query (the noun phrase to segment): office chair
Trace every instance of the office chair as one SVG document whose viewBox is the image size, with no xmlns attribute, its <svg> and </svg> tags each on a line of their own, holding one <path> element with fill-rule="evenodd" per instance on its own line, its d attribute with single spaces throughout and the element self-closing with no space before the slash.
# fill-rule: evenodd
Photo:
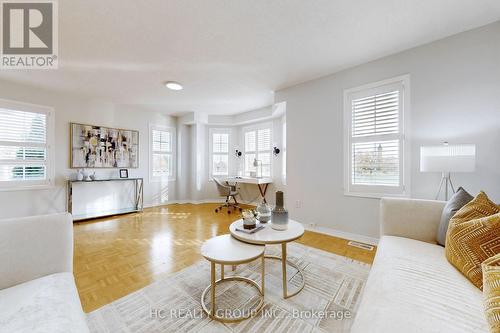
<svg viewBox="0 0 500 333">
<path fill-rule="evenodd" d="M 216 213 L 223 210 L 221 208 L 227 208 L 227 213 L 231 215 L 231 209 L 239 209 L 240 213 L 242 210 L 235 196 L 239 194 L 235 187 L 237 186 L 232 186 L 223 184 L 219 179 L 213 178 L 214 181 L 217 187 L 218 192 L 221 197 L 226 197 L 225 203 L 221 205 L 217 208 L 215 210 Z M 231 197 L 235 202 L 230 202 Z"/>
</svg>

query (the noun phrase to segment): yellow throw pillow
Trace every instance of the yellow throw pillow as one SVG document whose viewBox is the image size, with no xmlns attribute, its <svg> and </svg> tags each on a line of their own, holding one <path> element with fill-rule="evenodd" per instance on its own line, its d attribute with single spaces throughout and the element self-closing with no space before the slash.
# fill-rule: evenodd
<svg viewBox="0 0 500 333">
<path fill-rule="evenodd" d="M 446 256 L 449 262 L 454 266 L 478 288 L 482 289 L 483 280 L 482 275 L 481 265 L 484 260 L 500 253 L 500 208 L 494 203 L 490 201 L 483 191 L 479 195 L 459 210 L 450 221 L 447 234 L 445 250 Z"/>
<path fill-rule="evenodd" d="M 500 333 L 500 254 L 487 259 L 482 263 L 483 281 L 483 290 L 485 313 L 487 321 L 490 327 L 490 331 L 496 333 Z"/>
<path fill-rule="evenodd" d="M 475 198 L 464 206 L 454 215 L 450 221 L 450 223 L 452 219 L 455 223 L 459 223 L 496 214 L 500 212 L 500 207 L 490 200 L 486 194 L 482 190 Z"/>
</svg>

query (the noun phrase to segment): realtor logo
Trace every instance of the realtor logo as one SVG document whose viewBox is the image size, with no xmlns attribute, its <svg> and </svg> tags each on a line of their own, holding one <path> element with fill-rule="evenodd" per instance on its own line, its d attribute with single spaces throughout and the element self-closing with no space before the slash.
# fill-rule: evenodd
<svg viewBox="0 0 500 333">
<path fill-rule="evenodd" d="M 1 36 L 2 40 L 1 45 L 1 62 L 0 67 L 3 69 L 56 69 L 58 65 L 57 47 L 58 35 L 57 2 L 48 0 L 34 0 L 30 1 L 8 0 L 1 0 L 1 14 L 2 22 L 1 27 L 2 31 Z"/>
</svg>

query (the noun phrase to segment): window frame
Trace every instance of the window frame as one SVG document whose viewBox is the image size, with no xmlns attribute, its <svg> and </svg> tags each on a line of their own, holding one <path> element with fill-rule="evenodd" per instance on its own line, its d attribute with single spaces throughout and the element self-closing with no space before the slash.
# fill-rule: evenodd
<svg viewBox="0 0 500 333">
<path fill-rule="evenodd" d="M 209 129 L 209 141 L 208 139 L 209 147 L 209 180 L 212 181 L 214 177 L 228 177 L 231 172 L 231 155 L 230 157 L 232 139 L 231 136 L 232 133 L 231 128 L 225 128 L 213 127 Z M 213 175 L 213 155 L 227 155 L 228 159 L 228 169 L 226 175 Z M 214 134 L 228 134 L 228 153 L 213 153 L 213 138 Z"/>
<path fill-rule="evenodd" d="M 243 175 L 249 178 L 250 170 L 247 174 L 246 165 L 246 154 L 254 154 L 258 160 L 261 153 L 269 153 L 270 159 L 270 172 L 269 176 L 262 176 L 262 178 L 273 178 L 273 169 L 274 165 L 273 160 L 273 144 L 274 132 L 273 123 L 269 122 L 266 122 L 244 127 L 243 126 L 242 131 L 243 161 Z M 268 150 L 259 151 L 258 146 L 258 130 L 269 129 L 270 131 L 270 146 Z M 256 132 L 256 151 L 247 151 L 245 137 L 248 132 Z"/>
<path fill-rule="evenodd" d="M 373 198 L 380 198 L 385 196 L 406 197 L 410 195 L 410 172 L 411 162 L 410 155 L 411 149 L 409 137 L 410 119 L 410 75 L 406 74 L 400 76 L 344 90 L 344 195 Z M 399 144 L 399 186 L 395 187 L 391 186 L 377 185 L 360 185 L 352 184 L 352 142 L 369 142 L 374 140 L 398 140 Z M 364 95 L 368 96 L 385 92 L 390 87 L 399 87 L 400 91 L 399 130 L 397 134 L 379 134 L 353 139 L 352 134 L 352 100 L 360 98 Z"/>
<path fill-rule="evenodd" d="M 150 124 L 149 127 L 149 178 L 151 183 L 155 183 L 165 181 L 176 181 L 176 166 L 177 162 L 176 147 L 176 131 L 175 127 L 162 125 Z M 160 131 L 169 132 L 171 137 L 171 151 L 163 154 L 171 155 L 171 174 L 167 177 L 157 177 L 153 176 L 153 154 L 155 153 L 153 150 L 153 130 Z"/>
<path fill-rule="evenodd" d="M 46 158 L 44 164 L 46 168 L 46 179 L 41 181 L 37 180 L 9 181 L 4 181 L 0 182 L 0 192 L 7 191 L 30 190 L 41 190 L 50 189 L 55 187 L 55 151 L 54 147 L 55 135 L 55 113 L 54 108 L 45 106 L 22 102 L 12 100 L 0 99 L 0 108 L 26 112 L 46 114 L 46 141 L 45 145 L 46 149 Z"/>
</svg>

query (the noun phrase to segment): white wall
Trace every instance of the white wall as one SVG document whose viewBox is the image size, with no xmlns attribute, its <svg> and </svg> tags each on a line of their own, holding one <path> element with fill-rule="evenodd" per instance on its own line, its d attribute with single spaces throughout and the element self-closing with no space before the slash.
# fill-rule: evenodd
<svg viewBox="0 0 500 333">
<path fill-rule="evenodd" d="M 69 168 L 69 154 L 70 150 L 69 123 L 75 122 L 139 130 L 140 134 L 139 169 L 129 169 L 129 177 L 143 177 L 145 181 L 145 205 L 158 204 L 165 201 L 167 192 L 169 200 L 176 199 L 175 187 L 172 182 L 164 183 L 149 183 L 149 124 L 152 123 L 176 126 L 175 118 L 152 112 L 137 106 L 117 105 L 92 101 L 89 99 L 74 95 L 55 92 L 9 82 L 0 81 L 0 98 L 54 107 L 55 113 L 55 187 L 47 190 L 38 190 L 8 191 L 0 192 L 0 206 L 1 218 L 62 212 L 66 210 L 66 179 L 75 176 L 76 170 Z M 119 196 L 109 196 L 109 186 L 115 186 L 110 184 L 88 184 L 86 198 L 93 197 L 107 203 L 130 205 Z M 112 177 L 118 177 L 118 169 L 97 170 L 97 176 L 105 178 Z M 89 209 L 100 205 L 95 203 L 89 203 Z M 110 189 L 120 193 L 120 186 Z M 85 209 L 81 204 L 79 209 Z"/>
<path fill-rule="evenodd" d="M 176 199 L 180 201 L 188 201 L 191 197 L 191 186 L 192 142 L 192 126 L 184 124 L 178 120 L 177 129 L 177 181 L 175 182 L 176 190 Z"/>
<path fill-rule="evenodd" d="M 306 223 L 312 223 L 348 232 L 374 237 L 378 237 L 378 210 L 379 200 L 343 196 L 343 89 L 349 88 L 409 73 L 411 77 L 411 124 L 410 128 L 411 152 L 411 193 L 414 198 L 433 198 L 441 175 L 419 173 L 419 147 L 428 144 L 439 144 L 446 140 L 452 143 L 475 143 L 477 148 L 477 168 L 475 173 L 452 175 L 457 185 L 462 185 L 473 194 L 484 189 L 496 202 L 500 201 L 500 21 L 488 26 L 461 34 L 322 78 L 276 92 L 276 102 L 287 101 L 288 171 L 287 202 L 292 217 Z M 296 208 L 296 201 L 301 201 L 301 208 Z"/>
</svg>

